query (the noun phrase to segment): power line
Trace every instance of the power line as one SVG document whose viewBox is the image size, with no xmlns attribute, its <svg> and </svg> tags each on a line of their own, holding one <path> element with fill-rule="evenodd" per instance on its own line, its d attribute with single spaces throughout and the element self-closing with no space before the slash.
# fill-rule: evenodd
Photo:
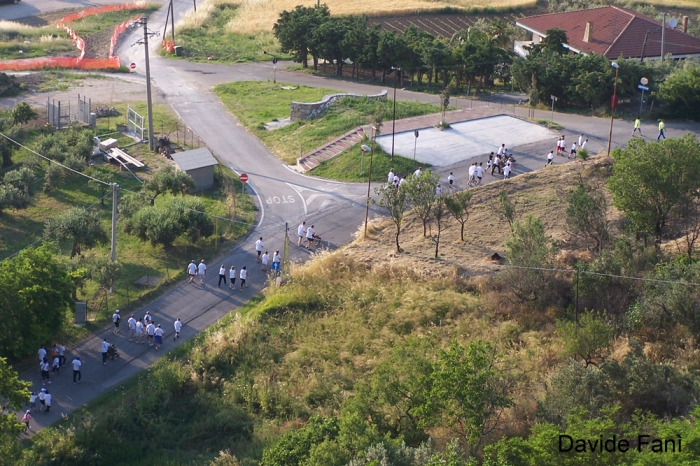
<svg viewBox="0 0 700 466">
<path fill-rule="evenodd" d="M 548 271 L 570 273 L 578 273 L 597 276 L 631 280 L 670 284 L 678 284 L 688 286 L 700 286 L 700 283 L 666 280 L 645 278 L 611 274 L 587 271 L 578 269 L 562 269 L 554 268 L 530 267 L 507 265 L 499 265 L 502 267 L 517 269 L 531 270 Z"/>
<path fill-rule="evenodd" d="M 92 177 L 86 174 L 66 166 L 29 148 L 18 142 L 1 132 L 0 131 L 0 136 L 17 145 L 46 160 L 74 173 L 103 184 L 111 187 L 111 184 L 102 180 Z"/>
</svg>

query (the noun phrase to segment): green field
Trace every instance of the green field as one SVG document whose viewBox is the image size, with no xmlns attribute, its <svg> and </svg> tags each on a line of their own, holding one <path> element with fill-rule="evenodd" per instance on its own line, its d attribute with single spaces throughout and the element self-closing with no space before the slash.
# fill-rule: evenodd
<svg viewBox="0 0 700 466">
<path fill-rule="evenodd" d="M 370 123 L 372 114 L 377 113 L 381 115 L 383 122 L 391 119 L 393 107 L 391 101 L 378 101 L 366 99 L 343 99 L 332 104 L 323 117 L 294 122 L 282 128 L 270 131 L 264 128 L 263 124 L 290 117 L 290 102 L 317 102 L 325 95 L 339 93 L 334 89 L 314 88 L 283 83 L 261 82 L 237 82 L 216 86 L 215 91 L 232 114 L 252 133 L 262 140 L 272 152 L 286 163 L 295 164 L 298 157 L 334 139 L 359 126 Z M 396 101 L 396 119 L 439 112 L 439 107 L 423 103 Z"/>
</svg>

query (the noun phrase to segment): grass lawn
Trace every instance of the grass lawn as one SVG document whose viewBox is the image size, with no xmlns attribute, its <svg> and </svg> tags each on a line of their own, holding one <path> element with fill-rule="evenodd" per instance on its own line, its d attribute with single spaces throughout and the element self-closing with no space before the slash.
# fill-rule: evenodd
<svg viewBox="0 0 700 466">
<path fill-rule="evenodd" d="M 309 174 L 325 178 L 347 181 L 366 181 L 369 174 L 369 165 L 370 161 L 369 154 L 363 154 L 358 144 L 352 147 L 334 158 L 323 162 L 317 167 L 310 171 Z M 425 163 L 415 162 L 411 159 L 395 155 L 392 162 L 391 156 L 382 150 L 378 144 L 371 143 L 374 153 L 372 163 L 372 181 L 383 182 L 387 180 L 387 175 L 392 168 L 399 176 L 412 174 L 420 166 L 425 168 L 431 166 Z"/>
<path fill-rule="evenodd" d="M 227 30 L 226 25 L 236 14 L 239 5 L 225 4 L 213 5 L 211 15 L 207 21 L 196 27 L 191 27 L 184 23 L 176 28 L 175 44 L 183 47 L 181 58 L 192 61 L 211 61 L 221 63 L 234 63 L 254 61 L 267 61 L 275 57 L 282 59 L 291 59 L 290 55 L 281 52 L 279 43 L 270 30 L 243 34 Z M 161 48 L 159 54 L 173 58 L 178 58 Z M 171 39 L 170 31 L 165 38 Z"/>
<path fill-rule="evenodd" d="M 271 131 L 266 130 L 262 124 L 289 117 L 291 101 L 314 102 L 319 100 L 325 95 L 339 92 L 333 89 L 313 88 L 282 83 L 262 82 L 237 82 L 216 86 L 215 91 L 227 107 L 247 129 L 261 139 L 271 151 L 286 163 L 295 164 L 298 157 L 349 131 L 358 126 L 370 123 L 370 116 L 377 111 L 381 114 L 383 121 L 389 121 L 393 113 L 393 103 L 389 101 L 377 101 L 366 99 L 344 99 L 333 104 L 323 117 L 295 122 L 285 127 Z M 396 119 L 439 112 L 439 107 L 424 103 L 396 101 Z M 294 87 L 294 90 L 283 90 L 282 87 Z"/>
<path fill-rule="evenodd" d="M 142 8 L 130 9 L 108 12 L 87 16 L 68 23 L 67 25 L 78 33 L 82 37 L 97 33 L 105 29 L 112 31 L 115 26 L 123 22 L 136 17 L 149 14 L 159 9 L 161 5 L 154 3 L 146 3 Z"/>
</svg>

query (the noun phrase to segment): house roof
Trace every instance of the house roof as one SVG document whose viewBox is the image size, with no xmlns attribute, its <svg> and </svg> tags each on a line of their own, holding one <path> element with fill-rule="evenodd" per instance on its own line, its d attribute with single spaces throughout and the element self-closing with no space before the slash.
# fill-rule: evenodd
<svg viewBox="0 0 700 466">
<path fill-rule="evenodd" d="M 662 23 L 637 12 L 616 6 L 604 7 L 526 17 L 517 21 L 517 25 L 544 37 L 548 29 L 557 28 L 566 31 L 569 41 L 568 45 L 571 50 L 581 53 L 593 53 L 604 55 L 610 59 L 616 59 L 621 55 L 626 58 L 641 58 L 646 33 L 650 30 L 644 52 L 644 57 L 658 57 L 661 53 L 661 31 L 660 27 Z M 664 45 L 664 53 L 679 57 L 700 54 L 700 39 L 678 30 L 666 27 Z M 587 23 L 591 23 L 590 40 L 584 41 Z"/>
<path fill-rule="evenodd" d="M 172 158 L 181 170 L 185 171 L 217 165 L 218 162 L 206 147 L 200 148 L 178 153 L 172 154 Z"/>
</svg>

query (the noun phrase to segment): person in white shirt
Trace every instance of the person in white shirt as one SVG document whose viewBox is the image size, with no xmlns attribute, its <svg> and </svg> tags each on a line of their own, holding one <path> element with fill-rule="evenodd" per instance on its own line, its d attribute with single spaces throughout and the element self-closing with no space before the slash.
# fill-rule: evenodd
<svg viewBox="0 0 700 466">
<path fill-rule="evenodd" d="M 435 190 L 435 197 L 438 197 L 442 195 L 442 189 L 440 185 L 441 184 L 438 184 Z"/>
<path fill-rule="evenodd" d="M 101 347 L 101 351 L 102 355 L 103 365 L 106 365 L 107 358 L 110 345 L 107 341 L 106 337 L 102 342 Z"/>
<path fill-rule="evenodd" d="M 483 174 L 483 162 L 479 162 L 479 165 L 475 166 L 475 175 L 477 179 L 477 184 L 480 185 L 482 180 Z"/>
<path fill-rule="evenodd" d="M 220 288 L 221 281 L 223 280 L 224 284 L 226 284 L 226 269 L 223 263 L 220 268 L 219 273 L 218 287 Z"/>
<path fill-rule="evenodd" d="M 261 256 L 264 245 L 262 236 L 256 241 L 255 246 L 255 247 L 257 254 L 257 262 L 261 262 Z"/>
<path fill-rule="evenodd" d="M 452 171 L 451 173 L 450 171 L 450 175 L 448 176 L 448 180 L 450 187 L 452 187 L 454 182 L 455 178 Z"/>
<path fill-rule="evenodd" d="M 197 273 L 197 265 L 196 265 L 194 260 L 192 260 L 188 267 L 189 282 L 187 283 L 192 283 L 194 280 Z"/>
<path fill-rule="evenodd" d="M 138 319 L 138 320 L 136 324 L 135 333 L 135 339 L 137 343 L 144 343 L 144 336 L 145 334 L 143 320 L 142 318 Z"/>
<path fill-rule="evenodd" d="M 49 392 L 48 389 L 45 393 L 44 397 L 45 407 L 45 415 L 49 412 L 52 405 L 52 396 Z"/>
<path fill-rule="evenodd" d="M 311 244 L 313 243 L 313 239 L 315 232 L 314 225 L 311 225 L 307 230 L 306 236 L 307 240 L 307 244 L 306 248 L 308 249 Z M 274 263 L 274 259 L 273 257 L 273 261 Z"/>
<path fill-rule="evenodd" d="M 262 270 L 265 271 L 267 270 L 267 266 L 269 262 L 269 256 L 268 251 L 264 251 L 266 252 L 262 255 L 262 261 L 261 259 L 262 265 Z"/>
<path fill-rule="evenodd" d="M 183 325 L 179 317 L 177 319 L 174 323 L 175 335 L 173 339 L 173 341 L 174 341 L 180 338 L 180 333 Z"/>
<path fill-rule="evenodd" d="M 59 357 L 61 361 L 61 366 L 64 366 L 66 363 L 66 359 L 65 354 L 66 350 L 65 346 L 61 343 L 58 344 L 58 349 Z"/>
<path fill-rule="evenodd" d="M 230 289 L 235 289 L 236 271 L 235 266 L 232 265 L 229 271 L 229 278 L 230 282 L 229 285 Z"/>
<path fill-rule="evenodd" d="M 578 147 L 583 147 L 584 138 L 584 134 L 582 133 L 581 133 L 578 139 Z"/>
<path fill-rule="evenodd" d="M 161 326 L 161 324 L 158 324 L 154 331 L 155 339 L 155 344 L 156 344 L 155 348 L 157 351 L 162 344 L 163 342 L 163 337 L 164 331 Z"/>
<path fill-rule="evenodd" d="M 204 278 L 206 273 L 206 269 L 207 269 L 205 262 L 202 259 L 198 267 L 198 272 L 200 279 L 200 283 L 203 283 Z"/>
<path fill-rule="evenodd" d="M 132 314 L 128 320 L 127 322 L 129 330 L 129 341 L 131 342 L 134 338 L 135 336 L 136 322 L 135 316 Z"/>
<path fill-rule="evenodd" d="M 419 177 L 422 173 L 422 167 L 420 167 L 414 172 L 414 176 Z"/>
<path fill-rule="evenodd" d="M 511 169 L 511 165 L 508 163 L 506 163 L 506 166 L 505 166 L 503 171 L 504 175 L 504 179 L 509 179 L 510 177 Z"/>
<path fill-rule="evenodd" d="M 298 232 L 298 246 L 300 246 L 302 242 L 306 232 L 305 220 L 298 226 L 297 234 Z"/>
<path fill-rule="evenodd" d="M 47 354 L 47 352 L 44 345 L 41 345 L 40 349 L 38 351 L 38 355 L 40 363 L 43 362 L 43 361 Z"/>
<path fill-rule="evenodd" d="M 60 358 L 58 355 L 54 357 L 54 358 L 52 366 L 52 373 L 54 373 L 57 375 L 59 375 L 60 367 Z"/>
<path fill-rule="evenodd" d="M 588 139 L 586 139 L 583 141 L 583 145 L 582 143 L 581 148 L 586 148 L 588 141 Z"/>
<path fill-rule="evenodd" d="M 146 328 L 149 342 L 149 346 L 153 346 L 153 343 L 156 326 L 152 323 L 154 322 L 149 322 L 149 323 Z"/>
<path fill-rule="evenodd" d="M 243 266 L 241 270 L 240 271 L 240 278 L 241 282 L 240 287 L 241 291 L 244 286 L 247 287 L 246 281 L 247 277 L 247 273 L 246 266 Z"/>
<path fill-rule="evenodd" d="M 113 318 L 114 328 L 113 333 L 115 334 L 119 332 L 119 327 L 121 319 L 120 311 L 118 308 L 114 313 L 112 317 Z"/>
<path fill-rule="evenodd" d="M 497 152 L 497 154 L 499 158 L 505 154 L 506 149 L 505 144 L 502 144 L 499 148 Z"/>
<path fill-rule="evenodd" d="M 553 150 L 552 152 L 551 150 L 547 156 L 547 162 L 545 166 L 552 164 L 553 164 L 553 160 L 554 156 Z"/>
<path fill-rule="evenodd" d="M 146 324 L 150 323 L 153 319 L 151 315 L 150 316 L 150 311 L 146 311 L 145 315 L 144 316 L 144 320 L 145 324 Z"/>
<path fill-rule="evenodd" d="M 476 167 L 474 163 L 472 163 L 469 168 L 468 173 L 468 186 L 472 186 L 475 184 L 476 180 L 475 175 Z"/>
<path fill-rule="evenodd" d="M 569 158 L 576 158 L 576 154 L 577 144 L 574 142 L 571 147 L 570 154 L 568 157 Z"/>
<path fill-rule="evenodd" d="M 45 408 L 45 402 L 46 388 L 42 388 L 38 395 L 38 397 L 41 407 L 40 405 L 40 409 L 42 412 Z"/>
<path fill-rule="evenodd" d="M 405 177 L 401 177 L 401 179 L 399 180 L 397 188 L 401 186 L 402 184 L 406 182 L 406 178 Z"/>
<path fill-rule="evenodd" d="M 389 173 L 388 176 L 388 183 L 393 183 L 394 178 L 395 174 L 393 168 L 392 168 Z"/>
<path fill-rule="evenodd" d="M 73 373 L 73 381 L 74 385 L 77 382 L 81 382 L 81 370 L 82 362 L 80 358 L 81 357 L 77 357 L 72 361 Z"/>
</svg>

